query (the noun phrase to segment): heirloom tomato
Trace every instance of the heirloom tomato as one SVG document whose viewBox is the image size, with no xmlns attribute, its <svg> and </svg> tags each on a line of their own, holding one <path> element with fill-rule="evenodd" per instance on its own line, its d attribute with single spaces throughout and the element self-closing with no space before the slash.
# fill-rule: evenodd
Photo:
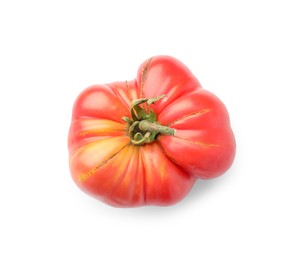
<svg viewBox="0 0 304 260">
<path fill-rule="evenodd" d="M 84 90 L 76 99 L 73 110 L 68 142 L 70 171 L 73 179 L 80 189 L 92 196 L 110 205 L 118 207 L 133 207 L 145 205 L 171 205 L 181 200 L 189 191 L 198 178 L 207 179 L 219 176 L 231 166 L 235 153 L 235 140 L 230 125 L 228 113 L 223 103 L 214 95 L 201 87 L 199 82 L 186 66 L 179 61 L 169 56 L 156 56 L 144 62 L 139 68 L 136 80 L 99 85 L 94 85 Z"/>
</svg>

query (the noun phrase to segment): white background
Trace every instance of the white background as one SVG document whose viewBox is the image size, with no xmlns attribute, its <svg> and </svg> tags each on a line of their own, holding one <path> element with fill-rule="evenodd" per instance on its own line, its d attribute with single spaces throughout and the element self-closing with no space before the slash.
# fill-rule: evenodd
<svg viewBox="0 0 304 260">
<path fill-rule="evenodd" d="M 304 259 L 304 115 L 304 9 L 299 1 L 274 1 L 268 0 L 240 1 L 177 1 L 88 1 L 0 1 L 0 161 L 0 259 L 9 259 L 212 259 Z M 67 136 L 73 102 L 80 91 L 91 84 L 134 79 L 139 65 L 146 59 L 157 54 L 166 54 L 178 58 L 190 68 L 205 88 L 213 92 L 223 100 L 229 111 L 237 142 L 237 156 L 231 169 L 223 176 L 213 180 L 197 182 L 190 194 L 180 203 L 171 207 L 146 207 L 131 209 L 118 209 L 103 204 L 81 192 L 74 184 L 69 175 L 67 151 Z"/>
</svg>

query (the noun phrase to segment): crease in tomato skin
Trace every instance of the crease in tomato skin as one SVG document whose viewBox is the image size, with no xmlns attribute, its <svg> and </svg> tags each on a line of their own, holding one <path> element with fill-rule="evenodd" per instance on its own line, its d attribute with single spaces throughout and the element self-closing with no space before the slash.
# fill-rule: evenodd
<svg viewBox="0 0 304 260">
<path fill-rule="evenodd" d="M 128 110 L 129 110 L 130 105 L 134 99 L 138 99 L 138 94 L 136 90 L 135 81 L 133 80 L 131 81 L 117 82 L 109 84 L 108 85 L 112 90 L 113 92 L 118 98 L 124 107 Z"/>
<path fill-rule="evenodd" d="M 152 56 L 146 63 L 141 73 L 141 82 L 140 87 L 139 98 L 143 98 L 144 96 L 144 88 L 145 82 L 147 78 L 148 74 L 148 70 L 151 62 L 153 58 Z"/>
<path fill-rule="evenodd" d="M 134 206 L 141 206 L 145 204 L 146 197 L 145 190 L 145 182 L 144 184 L 145 179 L 145 175 L 144 166 L 142 160 L 141 150 L 141 146 L 136 146 L 132 145 L 134 149 L 134 155 L 132 158 L 134 166 L 132 170 L 133 170 L 134 174 L 135 190 L 133 196 L 135 203 L 131 205 Z"/>
<path fill-rule="evenodd" d="M 75 151 L 70 157 L 69 161 L 71 162 L 69 163 L 73 162 L 74 158 L 84 151 L 86 151 L 88 149 L 92 149 L 94 146 L 103 142 L 108 141 L 111 139 L 117 139 L 115 138 L 126 137 L 124 136 L 116 136 L 114 137 L 108 138 L 106 139 L 98 140 L 94 142 L 86 144 L 87 145 L 82 146 Z"/>
<path fill-rule="evenodd" d="M 86 180 L 90 177 L 97 171 L 102 167 L 112 160 L 121 152 L 130 144 L 127 144 L 114 154 L 110 156 L 110 157 L 103 161 L 102 161 L 99 163 L 92 169 L 91 170 L 84 173 L 80 173 L 78 177 L 78 180 L 81 182 Z"/>
<path fill-rule="evenodd" d="M 197 145 L 199 145 L 205 148 L 221 147 L 221 145 L 220 144 L 208 143 L 197 141 L 193 141 L 193 140 L 181 137 L 180 137 L 176 135 L 177 136 L 173 136 L 176 138 L 184 141 L 190 143 Z"/>
<path fill-rule="evenodd" d="M 210 109 L 212 111 L 216 111 L 220 107 L 224 107 L 223 105 L 219 104 L 219 100 L 214 95 L 207 91 L 201 88 L 200 88 L 193 91 L 189 92 L 175 100 L 169 104 L 158 114 L 159 120 L 161 122 L 164 124 L 168 124 L 175 120 L 188 114 L 194 113 L 206 109 Z"/>
<path fill-rule="evenodd" d="M 106 130 L 89 130 L 83 131 L 79 133 L 79 136 L 85 136 L 93 134 L 97 135 L 100 134 L 108 134 L 112 132 L 124 132 L 127 130 L 125 129 L 110 129 Z M 113 136 L 115 136 L 114 134 Z"/>
<path fill-rule="evenodd" d="M 114 94 L 125 108 L 128 109 L 128 108 L 130 101 L 129 97 L 124 97 L 122 92 L 119 88 L 122 88 L 121 84 L 124 84 L 121 82 L 115 82 L 117 83 L 108 84 L 108 87 L 111 88 Z M 127 93 L 124 94 L 128 95 Z"/>
<path fill-rule="evenodd" d="M 68 140 L 69 150 L 70 155 L 74 151 L 79 149 L 87 144 L 102 140 L 125 135 L 126 125 L 124 124 L 104 119 L 91 119 L 86 118 L 82 119 L 78 119 L 74 120 L 70 127 Z"/>
<path fill-rule="evenodd" d="M 137 165 L 141 165 L 142 171 L 142 190 L 143 198 L 143 202 L 146 203 L 147 199 L 147 194 L 146 173 L 145 164 L 143 163 L 144 161 L 142 149 L 142 146 L 138 146 L 139 161 L 139 164 Z"/>
<path fill-rule="evenodd" d="M 82 184 L 89 180 L 101 167 L 106 165 L 117 156 L 118 152 L 131 143 L 129 137 L 121 136 L 122 137 L 117 137 L 95 142 L 77 149 L 74 154 L 70 156 L 70 161 L 69 163 L 72 176 L 73 179 L 77 185 L 85 189 Z M 110 146 L 111 143 L 114 146 Z"/>
<path fill-rule="evenodd" d="M 172 57 L 164 55 L 154 57 L 149 66 L 148 75 L 150 76 L 146 78 L 145 85 L 147 85 L 142 96 L 149 97 L 157 96 L 163 93 L 168 93 L 174 85 L 179 84 L 179 82 L 186 80 L 188 82 L 180 85 L 181 87 L 170 93 L 179 96 L 193 91 L 201 87 L 199 82 L 196 78 L 191 72 L 184 64 L 179 61 L 172 62 Z M 141 81 L 143 68 L 146 64 L 146 60 L 140 67 L 139 71 L 138 69 L 137 79 L 140 84 Z M 159 112 L 157 108 L 156 108 L 155 112 Z"/>
<path fill-rule="evenodd" d="M 176 164 L 176 165 L 180 167 L 184 170 L 187 170 L 183 168 L 182 165 L 181 165 L 172 157 L 166 152 L 158 138 L 156 142 L 165 156 L 171 160 L 169 161 L 171 161 Z M 195 178 L 197 179 L 196 176 Z"/>
<path fill-rule="evenodd" d="M 104 84 L 100 85 L 94 85 L 89 87 L 86 92 L 79 96 L 76 100 L 73 108 L 72 119 L 74 120 L 86 118 L 106 119 L 111 120 L 115 122 L 122 123 L 119 117 L 115 116 L 118 114 L 124 115 L 128 113 L 128 109 L 124 105 L 120 99 L 116 96 L 114 91 L 112 85 L 108 84 Z"/>
<path fill-rule="evenodd" d="M 169 155 L 169 153 L 167 153 L 165 148 L 163 147 L 162 142 L 164 141 L 161 141 L 162 137 L 159 137 L 157 141 L 159 145 L 166 157 L 167 157 L 173 162 L 180 167 L 190 175 L 191 175 L 189 172 L 189 167 L 185 167 L 185 165 L 181 163 L 172 156 Z M 177 137 L 178 136 L 174 136 L 173 139 L 177 138 L 180 140 L 182 140 L 188 142 L 192 144 L 201 146 L 203 150 L 204 149 L 219 148 L 222 146 L 215 144 L 210 144 L 199 142 L 195 142 L 191 140 Z M 193 165 L 191 166 L 192 170 L 199 167 Z M 192 176 L 197 179 L 199 178 L 195 175 Z M 206 171 L 205 169 L 201 169 L 201 171 Z M 172 138 L 170 137 L 165 137 L 168 138 Z"/>
<path fill-rule="evenodd" d="M 125 87 L 126 87 L 129 100 L 132 101 L 133 99 L 131 93 L 130 86 L 129 88 L 129 83 L 126 79 L 125 82 Z"/>
<path fill-rule="evenodd" d="M 81 130 L 78 135 L 78 136 L 83 137 L 90 135 L 100 136 L 101 135 L 110 135 L 115 136 L 121 134 L 121 133 L 126 131 L 126 125 L 121 123 L 116 122 L 109 120 L 91 120 L 90 124 L 80 126 Z"/>
<path fill-rule="evenodd" d="M 160 140 L 164 149 L 168 155 L 172 158 L 180 165 L 193 175 L 201 179 L 208 179 L 217 177 L 224 173 L 231 165 L 234 158 L 235 151 L 234 144 L 226 141 L 222 143 L 217 146 L 200 146 L 199 144 L 191 143 L 185 144 L 185 140 L 180 138 L 163 136 Z M 179 154 L 174 152 L 175 150 L 179 150 L 184 148 L 184 155 Z M 233 134 L 229 133 L 226 135 L 230 136 Z M 188 155 L 192 152 L 192 156 Z M 224 139 L 227 140 L 227 137 Z"/>
<path fill-rule="evenodd" d="M 112 188 L 107 195 L 107 196 L 117 200 L 121 200 L 119 195 L 116 195 L 117 192 L 122 189 L 122 185 L 123 186 L 125 181 L 127 182 L 129 187 L 128 192 L 129 196 L 131 196 L 134 191 L 130 187 L 131 176 L 128 174 L 130 170 L 130 162 L 127 160 L 120 160 L 122 159 L 117 157 L 117 161 L 113 162 L 113 165 L 117 165 L 116 168 L 117 178 L 115 179 L 114 180 L 112 184 Z M 123 152 L 122 150 L 122 153 L 127 154 L 128 158 L 132 159 L 134 152 L 134 146 L 130 145 L 129 144 Z M 120 157 L 124 155 L 120 154 Z M 127 189 L 123 189 L 124 192 Z"/>
<path fill-rule="evenodd" d="M 188 174 L 183 168 L 176 164 L 172 161 L 161 151 L 161 147 L 155 141 L 154 143 L 148 144 L 141 146 L 142 152 L 143 163 L 146 170 L 145 175 L 146 173 L 146 205 L 151 205 L 168 206 L 176 203 L 182 199 L 191 189 L 197 178 L 193 176 Z M 163 203 L 159 203 L 159 201 L 163 201 Z"/>
<path fill-rule="evenodd" d="M 88 179 L 87 181 L 79 184 L 84 188 L 89 187 L 94 188 L 89 192 L 92 196 L 100 200 L 109 202 L 110 205 L 117 207 L 134 207 L 143 205 L 141 191 L 141 180 L 136 177 L 142 169 L 137 169 L 138 165 L 138 147 L 129 144 L 126 148 L 107 164 L 102 166 L 95 175 Z"/>
<path fill-rule="evenodd" d="M 196 116 L 207 114 L 207 113 L 212 112 L 212 109 L 206 108 L 208 109 L 203 109 L 199 111 L 191 113 L 190 113 L 179 118 L 165 125 L 167 126 L 171 126 L 177 124 L 175 123 L 180 123 L 181 121 L 185 121 L 190 118 L 192 118 Z"/>
<path fill-rule="evenodd" d="M 165 90 L 164 89 L 164 93 L 167 93 L 167 97 L 165 102 L 159 102 L 161 103 L 155 105 L 155 112 L 160 116 L 164 109 L 165 109 L 173 103 L 181 98 L 187 93 L 193 92 L 200 88 L 198 86 L 193 86 L 193 84 L 191 84 L 191 87 L 188 87 L 192 90 L 185 89 L 185 85 L 189 84 L 190 85 L 188 82 L 192 82 L 190 81 L 194 79 L 192 77 L 188 77 L 190 78 L 185 79 L 174 84 L 172 84 L 172 86 Z M 180 88 L 181 90 L 178 89 Z"/>
</svg>

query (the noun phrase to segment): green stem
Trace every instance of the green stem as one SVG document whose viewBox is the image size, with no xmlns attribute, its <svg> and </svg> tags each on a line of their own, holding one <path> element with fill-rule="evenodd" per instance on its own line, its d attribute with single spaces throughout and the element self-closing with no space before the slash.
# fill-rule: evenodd
<svg viewBox="0 0 304 260">
<path fill-rule="evenodd" d="M 169 127 L 158 124 L 157 121 L 156 115 L 150 107 L 150 105 L 165 97 L 167 95 L 163 95 L 153 98 L 144 98 L 135 100 L 131 103 L 130 110 L 131 118 L 126 117 L 122 117 L 122 120 L 128 124 L 128 134 L 131 138 L 131 142 L 135 145 L 141 145 L 153 142 L 157 137 L 158 134 L 168 135 L 172 136 L 176 134 L 176 130 Z"/>
<path fill-rule="evenodd" d="M 139 128 L 140 130 L 149 132 L 154 133 L 160 133 L 166 135 L 175 135 L 176 130 L 172 128 L 160 125 L 155 123 L 151 123 L 146 120 L 144 120 L 139 122 Z"/>
</svg>

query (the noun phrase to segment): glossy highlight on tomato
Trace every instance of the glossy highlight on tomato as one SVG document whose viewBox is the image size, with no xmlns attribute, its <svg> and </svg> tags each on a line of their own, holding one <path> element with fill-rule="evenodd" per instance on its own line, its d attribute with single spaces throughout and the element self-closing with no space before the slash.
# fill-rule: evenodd
<svg viewBox="0 0 304 260">
<path fill-rule="evenodd" d="M 129 81 L 115 82 L 110 84 L 96 85 L 87 88 L 79 95 L 74 104 L 68 140 L 70 169 L 72 178 L 80 189 L 99 200 L 116 207 L 136 207 L 146 205 L 154 205 L 165 206 L 174 204 L 183 199 L 190 190 L 197 179 L 207 179 L 216 177 L 226 172 L 233 162 L 235 154 L 235 140 L 230 124 L 229 116 L 224 104 L 213 94 L 202 88 L 198 80 L 184 64 L 172 57 L 166 56 L 156 56 L 145 61 L 139 68 L 136 79 Z"/>
</svg>

